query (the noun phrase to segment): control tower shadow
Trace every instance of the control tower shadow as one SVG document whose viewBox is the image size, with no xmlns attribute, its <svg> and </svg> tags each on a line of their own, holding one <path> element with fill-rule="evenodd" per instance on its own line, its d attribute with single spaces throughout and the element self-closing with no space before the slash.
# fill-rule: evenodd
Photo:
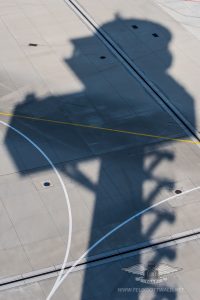
<svg viewBox="0 0 200 300">
<path fill-rule="evenodd" d="M 165 140 L 116 132 L 109 132 L 93 128 L 86 128 L 31 120 L 15 117 L 11 117 L 10 125 L 22 131 L 33 139 L 47 154 L 56 165 L 64 177 L 71 178 L 79 187 L 83 187 L 93 194 L 95 198 L 90 229 L 88 248 L 101 236 L 117 225 L 137 212 L 150 206 L 167 196 L 173 191 L 175 182 L 172 173 L 157 176 L 157 171 L 162 164 L 172 166 L 175 156 L 173 141 Z M 65 61 L 84 86 L 83 92 L 38 98 L 34 93 L 29 95 L 13 109 L 13 114 L 17 116 L 25 115 L 47 119 L 72 122 L 132 131 L 145 132 L 156 135 L 177 136 L 184 137 L 184 133 L 165 111 L 161 110 L 155 102 L 139 85 L 130 75 L 124 81 L 123 74 L 117 83 L 127 84 L 127 98 L 123 95 L 121 99 L 118 94 L 114 95 L 108 92 L 105 99 L 105 86 L 98 73 L 85 75 L 84 66 L 79 63 L 80 55 L 88 55 L 89 59 L 93 48 L 98 47 L 99 41 L 95 35 L 70 41 L 74 44 L 74 55 Z M 149 288 L 148 284 L 135 281 L 133 276 L 121 270 L 124 267 L 141 264 L 148 269 L 149 265 L 157 267 L 164 261 L 174 262 L 176 255 L 176 248 L 170 247 L 161 249 L 153 248 L 151 257 L 144 262 L 140 254 L 128 259 L 127 263 L 121 263 L 121 269 L 114 262 L 103 266 L 85 270 L 81 300 L 100 299 L 143 299 L 142 289 L 134 293 L 120 293 L 118 288 L 131 288 L 136 287 Z M 164 205 L 160 208 L 155 208 L 148 219 L 141 217 L 131 222 L 117 232 L 90 254 L 91 255 L 130 246 L 150 240 L 155 237 L 163 225 L 168 228 L 175 223 L 176 217 L 170 206 Z M 103 30 L 109 33 L 122 24 L 136 24 L 140 28 L 156 28 L 162 33 L 165 67 L 159 69 L 160 76 L 176 90 L 179 98 L 172 101 L 184 102 L 190 112 L 192 126 L 195 127 L 195 121 L 193 99 L 181 85 L 168 75 L 167 70 L 171 65 L 173 58 L 168 48 L 172 35 L 168 30 L 160 25 L 144 20 L 124 20 L 119 18 L 102 26 Z M 50 168 L 41 160 L 41 156 L 34 154 L 34 159 L 31 158 L 26 147 L 13 148 L 12 140 L 15 135 L 12 130 L 8 129 L 5 140 L 8 151 L 22 176 L 35 173 L 39 170 Z M 99 166 L 98 182 L 95 181 L 80 169 L 80 164 L 85 163 L 88 169 L 94 160 L 98 160 Z M 113 71 L 112 85 L 118 68 L 115 64 L 109 67 L 109 58 L 105 57 L 98 57 L 100 74 L 110 67 Z M 176 290 L 166 294 L 155 290 L 147 299 L 177 299 Z M 26 168 L 22 166 L 19 154 L 26 162 Z M 167 283 L 163 282 L 158 287 L 167 287 Z M 108 64 L 104 69 L 100 64 L 104 65 L 107 60 Z M 92 204 L 85 199 L 91 209 Z M 126 70 L 121 65 L 124 75 Z M 129 90 L 134 92 L 129 94 Z"/>
</svg>

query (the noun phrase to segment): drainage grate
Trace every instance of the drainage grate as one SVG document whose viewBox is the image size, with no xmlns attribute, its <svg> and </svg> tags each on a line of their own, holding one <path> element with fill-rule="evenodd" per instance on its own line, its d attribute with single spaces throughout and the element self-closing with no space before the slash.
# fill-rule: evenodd
<svg viewBox="0 0 200 300">
<path fill-rule="evenodd" d="M 107 57 L 105 56 L 100 56 L 100 59 L 105 59 Z"/>
<path fill-rule="evenodd" d="M 37 47 L 39 45 L 35 43 L 29 43 L 28 45 L 33 47 Z"/>
<path fill-rule="evenodd" d="M 156 37 L 160 37 L 159 36 L 157 33 L 153 33 L 152 36 Z"/>
<path fill-rule="evenodd" d="M 44 187 L 48 187 L 52 186 L 52 185 L 50 181 L 47 181 L 43 182 L 43 184 Z"/>
<path fill-rule="evenodd" d="M 176 195 L 177 194 L 181 194 L 182 192 L 182 191 L 178 189 L 179 190 L 175 190 Z"/>
<path fill-rule="evenodd" d="M 132 25 L 133 30 L 134 29 L 138 29 L 138 26 L 136 25 Z"/>
<path fill-rule="evenodd" d="M 141 254 L 148 251 L 152 251 L 152 249 L 157 249 L 170 246 L 176 243 L 185 243 L 192 240 L 198 240 L 200 232 L 199 232 L 199 228 L 187 231 L 160 239 L 150 240 L 146 242 L 134 245 L 135 246 L 125 247 L 120 249 L 107 252 L 99 255 L 88 257 L 88 261 L 82 261 L 77 264 L 74 271 L 83 270 L 86 268 L 90 268 L 112 262 L 113 261 L 119 261 L 128 257 L 132 257 L 136 255 Z M 61 271 L 60 266 L 56 266 L 44 269 L 33 272 L 21 274 L 21 275 L 0 280 L 0 286 L 1 290 L 4 290 L 29 283 L 38 282 L 45 279 L 49 279 L 50 277 L 57 276 L 57 273 Z M 70 269 L 73 263 L 74 262 L 69 262 L 64 268 L 64 272 Z"/>
</svg>

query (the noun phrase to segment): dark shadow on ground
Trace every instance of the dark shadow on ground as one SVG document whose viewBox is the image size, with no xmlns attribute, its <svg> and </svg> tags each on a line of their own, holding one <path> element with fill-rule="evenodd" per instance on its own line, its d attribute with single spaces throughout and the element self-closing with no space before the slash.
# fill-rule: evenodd
<svg viewBox="0 0 200 300">
<path fill-rule="evenodd" d="M 160 141 L 144 137 L 132 136 L 127 134 L 106 132 L 98 130 L 75 127 L 21 119 L 13 117 L 9 124 L 21 130 L 41 146 L 63 174 L 68 176 L 95 195 L 95 202 L 90 233 L 89 248 L 97 238 L 99 227 L 102 234 L 140 210 L 150 206 L 161 197 L 163 191 L 173 191 L 174 181 L 171 174 L 160 176 L 156 175 L 156 171 L 162 163 L 172 164 L 175 157 L 174 150 L 169 141 Z M 93 50 L 98 41 L 96 37 L 90 37 L 72 40 L 74 47 L 74 55 L 65 62 L 76 75 L 85 87 L 82 92 L 59 96 L 50 96 L 44 99 L 38 99 L 35 94 L 28 95 L 24 101 L 18 104 L 12 112 L 16 115 L 28 115 L 50 119 L 96 125 L 105 127 L 141 131 L 148 132 L 159 135 L 174 135 L 178 127 L 172 125 L 173 121 L 165 122 L 165 118 L 171 120 L 165 112 L 160 113 L 155 104 L 144 98 L 134 85 L 136 91 L 121 103 L 119 96 L 111 94 L 105 82 L 101 82 L 99 74 L 85 69 L 83 60 L 79 60 L 82 53 L 86 54 Z M 150 287 L 137 281 L 131 275 L 120 270 L 114 272 L 114 278 L 110 279 L 112 267 L 107 266 L 98 276 L 86 269 L 81 299 L 141 299 L 140 291 L 134 294 L 118 293 L 118 287 Z M 144 226 L 142 217 L 135 220 L 113 235 L 108 242 L 111 250 L 150 240 L 163 224 L 169 225 L 175 223 L 175 215 L 169 207 L 165 206 L 153 210 L 151 221 Z M 107 32 L 114 30 L 117 32 L 117 27 L 125 22 L 127 26 L 134 23 L 140 28 L 154 28 L 162 33 L 163 43 L 163 51 L 165 59 L 165 67 L 159 70 L 161 77 L 179 94 L 177 101 L 187 103 L 187 107 L 190 111 L 192 125 L 195 127 L 193 100 L 184 88 L 167 74 L 167 68 L 172 64 L 172 55 L 169 51 L 168 45 L 172 37 L 170 32 L 161 26 L 147 21 L 115 19 L 101 28 Z M 37 167 L 48 169 L 48 167 L 39 154 L 35 153 L 25 141 L 17 142 L 14 149 L 12 141 L 15 135 L 12 131 L 8 129 L 5 141 L 9 152 L 23 177 L 38 171 Z M 176 254 L 175 248 L 166 248 L 161 251 L 154 249 L 154 254 L 145 265 L 157 265 L 164 260 L 174 261 Z M 89 162 L 97 158 L 100 163 L 99 180 L 95 184 L 79 167 L 80 163 Z M 116 65 L 109 65 L 109 58 L 102 59 L 92 56 L 99 63 L 99 72 L 103 72 L 107 69 L 112 68 L 114 78 Z M 176 299 L 176 291 L 166 295 L 155 291 L 151 299 Z M 141 257 L 137 254 L 132 265 L 143 263 Z M 127 85 L 127 94 L 134 80 L 128 74 L 129 78 Z M 143 187 L 149 184 L 152 186 L 147 194 Z M 118 82 L 124 84 L 123 75 Z M 108 65 L 102 69 L 101 64 L 107 64 L 108 60 Z M 163 149 L 167 142 L 168 148 Z M 108 93 L 105 99 L 105 89 Z M 179 135 L 183 137 L 182 130 Z M 99 253 L 94 250 L 92 254 Z M 161 287 L 166 287 L 164 282 Z M 108 250 L 102 247 L 102 251 Z M 155 83 L 159 86 L 159 82 Z"/>
</svg>

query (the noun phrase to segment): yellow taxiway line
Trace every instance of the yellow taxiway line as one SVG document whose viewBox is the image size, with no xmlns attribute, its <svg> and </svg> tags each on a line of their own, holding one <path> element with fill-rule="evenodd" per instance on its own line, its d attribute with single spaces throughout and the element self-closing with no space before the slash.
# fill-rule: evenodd
<svg viewBox="0 0 200 300">
<path fill-rule="evenodd" d="M 1 117 L 2 116 L 18 118 L 22 119 L 38 121 L 51 123 L 71 126 L 83 128 L 88 128 L 93 129 L 110 132 L 116 133 L 120 133 L 138 136 L 141 136 L 150 138 L 154 138 L 162 140 L 176 141 L 185 143 L 196 144 L 200 144 L 200 142 L 187 139 L 171 138 L 171 137 L 155 135 L 146 133 L 135 132 L 133 131 L 124 130 L 109 128 L 86 124 L 80 123 L 71 122 L 67 121 L 63 121 L 48 119 L 40 117 L 36 117 L 25 115 L 21 115 L 10 113 L 4 112 L 0 112 Z"/>
</svg>

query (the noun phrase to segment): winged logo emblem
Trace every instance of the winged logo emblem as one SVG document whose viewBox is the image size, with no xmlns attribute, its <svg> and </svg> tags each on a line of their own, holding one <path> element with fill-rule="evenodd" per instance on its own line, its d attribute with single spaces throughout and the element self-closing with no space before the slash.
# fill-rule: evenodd
<svg viewBox="0 0 200 300">
<path fill-rule="evenodd" d="M 150 264 L 146 266 L 145 266 L 142 264 L 138 264 L 127 268 L 123 268 L 122 270 L 132 274 L 135 275 L 140 275 L 140 277 L 136 277 L 135 279 L 142 282 L 147 283 L 153 284 L 161 282 L 167 280 L 167 279 L 165 276 L 179 271 L 182 270 L 181 268 L 173 267 L 169 265 L 165 264 L 161 264 L 157 265 Z"/>
</svg>

